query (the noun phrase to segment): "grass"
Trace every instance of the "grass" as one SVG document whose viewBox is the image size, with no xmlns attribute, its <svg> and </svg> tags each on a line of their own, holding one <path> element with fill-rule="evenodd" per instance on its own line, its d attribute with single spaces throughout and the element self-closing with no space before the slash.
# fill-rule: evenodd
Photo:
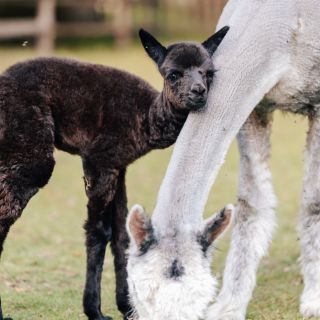
<svg viewBox="0 0 320 320">
<path fill-rule="evenodd" d="M 84 233 L 82 227 L 86 214 L 86 201 L 83 185 L 80 158 L 56 151 L 56 167 L 49 184 L 32 199 L 21 217 L 10 232 L 0 266 L 0 290 L 5 314 L 13 316 L 15 320 L 35 319 L 58 320 L 67 318 L 71 320 L 84 318 L 81 305 L 85 266 Z M 299 246 L 296 231 L 303 166 L 303 154 L 305 135 L 307 124 L 303 118 L 283 115 L 276 113 L 272 140 L 273 148 L 271 164 L 276 192 L 279 199 L 278 214 L 279 226 L 272 243 L 269 256 L 263 259 L 258 276 L 258 284 L 248 310 L 248 319 L 261 320 L 302 319 L 298 312 L 298 301 L 303 286 L 298 266 Z M 158 190 L 169 160 L 172 149 L 161 151 L 154 151 L 136 162 L 129 168 L 127 182 L 129 197 L 129 205 L 141 202 L 151 213 L 155 203 Z M 57 56 L 70 56 L 83 60 L 111 65 L 128 70 L 145 78 L 157 87 L 161 89 L 161 80 L 154 66 L 139 47 L 128 50 L 89 49 L 73 50 L 58 50 Z M 239 165 L 239 157 L 235 144 L 233 144 L 211 194 L 206 209 L 206 213 L 211 213 L 229 202 L 235 202 Z M 103 311 L 117 320 L 121 319 L 115 305 L 114 294 L 114 277 L 110 252 L 108 252 L 105 263 L 105 271 L 103 277 Z M 0 69 L 2 70 L 13 63 L 34 56 L 30 49 L 0 49 Z M 229 241 L 229 235 L 220 242 L 213 266 L 214 272 L 219 276 L 222 272 Z"/>
</svg>

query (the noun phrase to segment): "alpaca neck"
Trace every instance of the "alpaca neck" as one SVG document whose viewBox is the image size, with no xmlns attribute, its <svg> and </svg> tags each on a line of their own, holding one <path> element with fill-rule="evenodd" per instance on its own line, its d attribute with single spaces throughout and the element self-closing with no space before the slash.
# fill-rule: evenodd
<svg viewBox="0 0 320 320">
<path fill-rule="evenodd" d="M 254 108 L 277 83 L 290 67 L 290 58 L 289 54 L 297 19 L 294 1 L 285 0 L 281 1 L 273 0 L 263 2 L 250 0 L 246 2 L 231 1 L 230 4 L 239 4 L 239 9 L 229 10 L 228 4 L 225 10 L 226 15 L 223 14 L 219 25 L 230 25 L 230 31 L 224 41 L 218 49 L 214 59 L 216 67 L 219 71 L 213 85 L 208 102 L 206 112 L 194 114 L 189 116 L 175 146 L 173 154 L 159 193 L 157 203 L 152 220 L 155 228 L 161 233 L 167 233 L 169 229 L 193 225 L 195 229 L 202 221 L 202 213 L 211 187 L 223 162 L 229 146 L 244 122 Z M 246 17 L 252 1 L 259 6 L 258 12 L 251 12 L 251 18 L 243 22 L 243 17 Z"/>
<path fill-rule="evenodd" d="M 164 91 L 161 91 L 155 98 L 149 110 L 148 118 L 149 120 L 149 142 L 151 147 L 156 148 L 164 148 L 169 146 L 175 142 L 184 123 L 188 115 L 188 110 L 182 110 L 177 106 L 173 105 L 167 98 Z"/>
</svg>

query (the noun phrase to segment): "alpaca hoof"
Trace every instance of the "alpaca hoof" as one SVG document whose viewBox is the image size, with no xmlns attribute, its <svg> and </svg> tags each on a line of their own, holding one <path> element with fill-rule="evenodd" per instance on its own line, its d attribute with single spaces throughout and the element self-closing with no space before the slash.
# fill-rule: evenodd
<svg viewBox="0 0 320 320">
<path fill-rule="evenodd" d="M 244 314 L 229 307 L 233 305 L 231 303 L 229 304 L 224 304 L 216 303 L 209 307 L 205 320 L 245 320 L 245 316 Z"/>
<path fill-rule="evenodd" d="M 301 302 L 300 309 L 300 311 L 304 318 L 316 317 L 320 317 L 320 299 L 313 299 L 304 300 L 304 298 Z"/>
<path fill-rule="evenodd" d="M 123 318 L 123 320 L 139 320 L 137 316 L 132 315 L 131 312 L 130 313 L 125 315 Z"/>
</svg>

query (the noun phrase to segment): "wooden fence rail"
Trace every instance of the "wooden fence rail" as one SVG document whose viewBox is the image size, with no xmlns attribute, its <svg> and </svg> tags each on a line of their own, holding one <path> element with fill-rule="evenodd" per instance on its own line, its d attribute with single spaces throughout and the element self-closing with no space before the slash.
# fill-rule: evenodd
<svg viewBox="0 0 320 320">
<path fill-rule="evenodd" d="M 55 16 L 56 0 L 37 0 L 37 13 L 35 19 L 20 19 L 0 20 L 0 38 L 7 39 L 17 37 L 32 36 L 36 37 L 37 41 L 37 47 L 40 53 L 44 55 L 51 53 L 54 47 L 55 35 Z"/>
<path fill-rule="evenodd" d="M 35 37 L 38 51 L 42 55 L 49 55 L 53 50 L 56 36 L 100 36 L 110 34 L 115 36 L 117 44 L 121 45 L 128 42 L 132 33 L 131 2 L 124 0 L 119 0 L 115 2 L 112 22 L 106 22 L 62 22 L 56 22 L 56 14 L 57 0 L 37 0 L 36 3 L 37 8 L 35 17 L 26 19 L 4 19 L 0 20 L 0 39 L 6 39 L 26 37 Z M 87 0 L 79 2 L 82 6 L 87 5 L 93 7 L 93 0 Z M 66 5 L 73 5 L 70 1 Z"/>
<path fill-rule="evenodd" d="M 152 29 L 161 28 L 162 32 L 167 32 L 167 34 L 176 34 L 188 28 L 190 32 L 198 32 L 205 33 L 203 29 L 212 30 L 227 0 L 98 0 L 34 0 L 25 2 L 21 0 L 5 0 L 10 4 L 15 3 L 19 6 L 25 6 L 29 8 L 36 6 L 36 13 L 34 18 L 22 19 L 0 19 L 0 39 L 5 39 L 29 37 L 35 38 L 38 51 L 42 55 L 46 55 L 51 54 L 55 44 L 55 37 L 83 36 L 85 37 L 113 35 L 118 45 L 122 45 L 129 42 L 136 28 L 143 26 Z M 102 19 L 95 19 L 98 21 L 76 21 L 62 22 L 56 20 L 56 14 L 58 8 L 61 11 L 65 10 L 69 13 L 73 9 L 80 9 L 80 13 L 87 12 L 94 12 L 98 5 Z M 140 18 L 139 22 L 134 21 L 134 13 L 140 13 Z M 193 21 L 192 31 L 190 28 L 190 21 Z M 109 17 L 104 22 L 103 17 Z M 157 18 L 162 17 L 161 21 Z M 155 13 L 161 12 L 161 15 Z M 142 7 L 144 11 L 140 11 Z M 137 27 L 134 23 L 138 23 Z M 141 19 L 141 14 L 144 15 Z"/>
</svg>

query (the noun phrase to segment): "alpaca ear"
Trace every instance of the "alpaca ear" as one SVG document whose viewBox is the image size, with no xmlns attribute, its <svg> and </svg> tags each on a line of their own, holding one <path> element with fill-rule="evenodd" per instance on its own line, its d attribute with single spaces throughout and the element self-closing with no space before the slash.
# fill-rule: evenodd
<svg viewBox="0 0 320 320">
<path fill-rule="evenodd" d="M 150 34 L 144 30 L 140 28 L 139 35 L 142 44 L 144 48 L 148 54 L 156 63 L 159 67 L 162 64 L 165 58 L 167 53 L 167 49 L 163 46 Z"/>
<path fill-rule="evenodd" d="M 204 46 L 211 56 L 212 56 L 226 35 L 230 28 L 228 27 L 230 26 L 225 26 L 202 43 L 203 47 Z"/>
<path fill-rule="evenodd" d="M 139 205 L 134 205 L 130 211 L 127 220 L 127 231 L 130 237 L 130 241 L 134 243 L 141 254 L 146 253 L 151 246 L 156 243 L 155 237 L 154 237 L 152 225 L 151 220 L 147 214 L 145 213 L 143 208 Z"/>
<path fill-rule="evenodd" d="M 230 222 L 232 214 L 233 214 L 234 210 L 234 206 L 230 204 L 229 204 L 219 212 L 215 214 L 211 217 L 205 221 L 204 231 L 203 229 L 202 234 L 200 237 L 200 243 L 204 252 L 206 252 L 208 249 L 217 238 L 223 234 Z"/>
</svg>

